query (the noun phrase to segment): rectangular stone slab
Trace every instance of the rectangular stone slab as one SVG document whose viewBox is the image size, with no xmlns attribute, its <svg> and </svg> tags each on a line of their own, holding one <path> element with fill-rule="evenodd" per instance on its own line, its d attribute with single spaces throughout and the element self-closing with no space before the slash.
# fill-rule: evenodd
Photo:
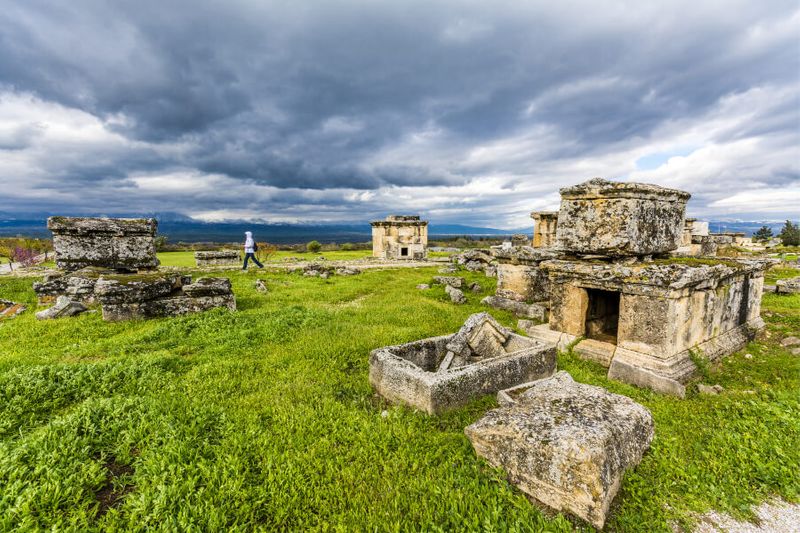
<svg viewBox="0 0 800 533">
<path fill-rule="evenodd" d="M 503 468 L 512 483 L 539 502 L 559 511 L 568 512 L 585 520 L 597 528 L 602 529 L 611 503 L 619 488 L 624 472 L 639 463 L 654 435 L 653 419 L 649 411 L 629 398 L 611 393 L 600 387 L 576 383 L 563 371 L 550 378 L 530 383 L 528 388 L 518 387 L 503 395 L 505 406 L 488 412 L 485 416 L 464 430 L 478 456 L 485 458 L 492 466 Z"/>
</svg>

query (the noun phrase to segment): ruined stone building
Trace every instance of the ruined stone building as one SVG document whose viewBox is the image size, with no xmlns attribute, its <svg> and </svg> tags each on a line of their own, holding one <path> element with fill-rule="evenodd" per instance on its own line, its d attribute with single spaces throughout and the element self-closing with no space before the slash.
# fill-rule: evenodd
<svg viewBox="0 0 800 533">
<path fill-rule="evenodd" d="M 703 225 L 685 221 L 685 207 L 690 193 L 646 184 L 610 182 L 599 178 L 561 190 L 562 200 L 558 216 L 555 245 L 550 248 L 523 247 L 510 250 L 492 250 L 498 261 L 498 290 L 493 301 L 526 301 L 530 319 L 550 315 L 542 325 L 525 324 L 528 335 L 558 343 L 562 349 L 573 342 L 576 353 L 609 367 L 609 377 L 664 392 L 684 395 L 684 385 L 696 370 L 691 354 L 698 353 L 712 360 L 742 348 L 764 324 L 759 315 L 766 261 L 680 258 L 671 256 L 687 240 L 705 239 Z"/>
<path fill-rule="evenodd" d="M 548 211 L 531 212 L 531 217 L 534 221 L 534 230 L 532 244 L 533 248 L 549 247 L 554 246 L 556 239 L 556 232 L 558 216 L 558 212 Z"/>
<path fill-rule="evenodd" d="M 397 215 L 390 215 L 384 220 L 371 222 L 372 230 L 373 257 L 392 260 L 419 260 L 427 257 L 427 245 L 428 239 L 427 228 L 428 222 L 421 220 L 419 216 Z"/>
</svg>

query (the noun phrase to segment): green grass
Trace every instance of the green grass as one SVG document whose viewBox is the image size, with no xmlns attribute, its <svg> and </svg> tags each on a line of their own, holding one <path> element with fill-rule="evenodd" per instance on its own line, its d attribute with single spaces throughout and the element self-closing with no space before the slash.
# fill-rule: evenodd
<svg viewBox="0 0 800 533">
<path fill-rule="evenodd" d="M 0 297 L 30 303 L 30 309 L 14 320 L 0 323 L 0 530 L 302 530 L 569 531 L 577 526 L 560 515 L 543 514 L 505 479 L 505 475 L 476 457 L 462 430 L 496 403 L 491 397 L 436 418 L 376 398 L 368 383 L 368 354 L 373 348 L 455 331 L 469 314 L 482 310 L 481 295 L 469 293 L 466 306 L 451 305 L 440 286 L 424 292 L 413 288 L 438 273 L 434 268 L 368 271 L 358 276 L 323 279 L 271 272 L 223 273 L 231 278 L 239 309 L 236 313 L 219 310 L 172 319 L 107 323 L 96 313 L 48 322 L 36 322 L 32 278 L 0 278 Z M 746 517 L 749 507 L 775 494 L 794 501 L 800 498 L 800 393 L 800 360 L 776 344 L 783 334 L 800 331 L 800 296 L 766 295 L 764 309 L 771 336 L 707 369 L 707 381 L 725 386 L 723 396 L 676 399 L 607 380 L 604 368 L 562 353 L 558 365 L 583 382 L 601 385 L 640 401 L 654 413 L 657 437 L 638 468 L 626 476 L 607 529 L 614 531 L 669 531 L 669 521 L 689 523 L 693 512 L 717 509 Z M 495 280 L 464 271 L 464 277 L 493 292 Z M 270 292 L 261 295 L 252 287 L 256 278 L 266 279 Z M 505 325 L 515 325 L 511 314 L 491 311 Z"/>
<path fill-rule="evenodd" d="M 278 251 L 270 258 L 269 262 L 274 263 L 282 263 L 292 258 L 296 258 L 297 261 L 311 261 L 318 260 L 323 257 L 327 260 L 350 260 L 371 257 L 372 253 L 371 250 L 357 250 L 353 251 L 334 251 L 315 253 L 306 252 Z M 180 251 L 178 252 L 160 252 L 157 254 L 162 266 L 166 266 L 184 268 L 194 268 L 196 265 L 193 251 Z"/>
</svg>

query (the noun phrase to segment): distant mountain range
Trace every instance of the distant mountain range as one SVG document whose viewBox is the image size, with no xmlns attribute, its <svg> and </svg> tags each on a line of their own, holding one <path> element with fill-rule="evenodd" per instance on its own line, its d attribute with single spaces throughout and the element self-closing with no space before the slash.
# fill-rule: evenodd
<svg viewBox="0 0 800 533">
<path fill-rule="evenodd" d="M 271 224 L 240 222 L 228 222 L 212 223 L 197 221 L 181 215 L 171 214 L 159 214 L 159 233 L 167 236 L 170 242 L 236 242 L 242 239 L 245 231 L 252 231 L 258 240 L 282 244 L 301 243 L 313 240 L 324 242 L 363 242 L 371 240 L 371 226 L 367 223 L 339 224 Z M 516 233 L 532 234 L 532 226 L 515 230 L 507 230 L 456 224 L 442 224 L 430 223 L 429 228 L 429 237 L 433 239 L 457 236 L 509 236 Z M 0 236 L 51 237 L 46 227 L 46 218 L 23 220 L 0 216 Z M 710 232 L 742 232 L 749 236 L 766 224 L 777 235 L 784 223 L 772 221 L 710 221 Z"/>
<path fill-rule="evenodd" d="M 170 242 L 235 242 L 243 239 L 244 231 L 251 231 L 258 240 L 283 244 L 306 242 L 312 240 L 318 240 L 322 242 L 362 242 L 371 240 L 371 228 L 368 223 L 352 224 L 321 224 L 317 225 L 301 224 L 265 224 L 242 222 L 211 223 L 170 217 L 165 219 L 159 218 L 159 233 L 167 236 Z M 500 236 L 532 232 L 532 227 L 518 230 L 504 230 L 455 224 L 438 224 L 430 223 L 429 228 L 429 238 L 460 236 Z M 46 227 L 46 219 L 26 220 L 10 219 L 0 219 L 0 236 L 51 237 Z"/>
</svg>

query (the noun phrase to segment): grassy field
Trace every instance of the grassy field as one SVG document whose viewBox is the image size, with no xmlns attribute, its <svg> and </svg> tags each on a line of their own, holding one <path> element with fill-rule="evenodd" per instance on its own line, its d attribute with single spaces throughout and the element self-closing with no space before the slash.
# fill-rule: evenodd
<svg viewBox="0 0 800 533">
<path fill-rule="evenodd" d="M 358 276 L 321 279 L 281 273 L 229 272 L 240 309 L 235 313 L 219 310 L 179 318 L 106 324 L 97 313 L 49 322 L 36 322 L 32 278 L 0 278 L 0 297 L 27 302 L 31 308 L 18 318 L 0 324 L 0 529 L 242 531 L 248 530 L 435 531 L 567 531 L 580 528 L 562 516 L 542 513 L 506 480 L 504 474 L 477 459 L 462 430 L 496 403 L 490 396 L 439 418 L 384 403 L 373 394 L 367 380 L 369 351 L 377 347 L 455 331 L 469 314 L 482 310 L 480 295 L 470 294 L 464 307 L 451 304 L 440 287 L 425 292 L 414 289 L 437 272 L 433 268 L 368 271 Z M 690 525 L 692 513 L 714 508 L 746 517 L 750 506 L 775 495 L 794 501 L 800 498 L 800 359 L 777 344 L 784 334 L 800 332 L 800 296 L 766 295 L 763 303 L 770 336 L 704 371 L 703 382 L 723 384 L 726 393 L 713 397 L 690 394 L 684 401 L 606 380 L 604 368 L 562 353 L 558 364 L 579 381 L 601 385 L 640 401 L 654 413 L 657 437 L 639 467 L 626 477 L 606 529 L 614 531 L 670 531 L 671 520 Z M 490 292 L 495 280 L 464 272 Z M 266 279 L 270 292 L 262 295 L 252 288 L 256 278 Z M 508 313 L 491 313 L 510 327 L 515 322 Z M 775 275 L 797 274 L 787 269 Z"/>
</svg>

